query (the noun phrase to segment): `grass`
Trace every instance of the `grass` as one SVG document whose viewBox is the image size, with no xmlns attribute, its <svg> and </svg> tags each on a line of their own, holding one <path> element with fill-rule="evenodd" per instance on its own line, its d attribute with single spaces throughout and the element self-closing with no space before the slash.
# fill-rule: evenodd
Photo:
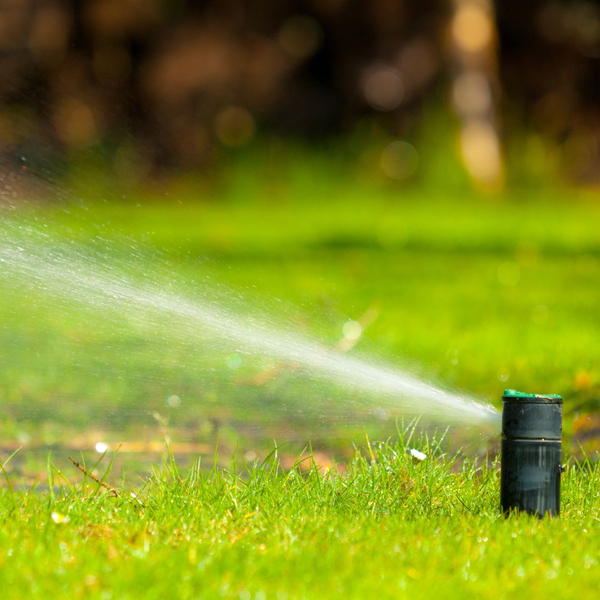
<svg viewBox="0 0 600 600">
<path fill-rule="evenodd" d="M 303 153 L 282 162 L 277 171 L 263 155 L 239 164 L 210 185 L 191 183 L 180 189 L 141 193 L 126 200 L 100 197 L 21 210 L 13 217 L 18 224 L 31 224 L 107 256 L 116 273 L 174 286 L 192 300 L 197 286 L 224 287 L 224 305 L 242 293 L 245 299 L 232 308 L 274 323 L 291 323 L 302 333 L 332 345 L 341 339 L 343 324 L 368 312 L 376 317 L 352 352 L 396 363 L 445 386 L 471 392 L 498 405 L 503 387 L 562 393 L 566 401 L 566 429 L 591 451 L 597 449 L 600 348 L 596 301 L 600 292 L 600 207 L 593 192 L 544 187 L 485 197 L 462 188 L 390 185 L 361 169 L 342 168 L 333 157 Z M 163 436 L 214 446 L 217 435 L 231 448 L 242 435 L 245 450 L 265 451 L 264 439 L 296 440 L 295 453 L 311 438 L 316 448 L 347 448 L 364 430 L 366 413 L 377 412 L 376 397 L 357 410 L 346 405 L 341 422 L 335 406 L 345 395 L 337 390 L 318 391 L 286 371 L 264 387 L 246 384 L 266 367 L 237 344 L 207 354 L 199 338 L 182 338 L 168 326 L 136 329 L 129 319 L 60 302 L 9 278 L 0 292 L 0 349 L 1 430 L 14 447 L 36 441 L 43 451 L 68 436 L 85 449 L 99 441 L 162 440 Z M 384 439 L 396 429 L 392 418 L 377 432 Z M 241 370 L 227 368 L 232 354 L 242 358 Z M 182 400 L 177 408 L 166 402 L 174 394 Z M 296 418 L 290 432 L 290 413 Z"/>
<path fill-rule="evenodd" d="M 89 199 L 22 208 L 11 215 L 6 241 L 15 243 L 24 225 L 50 231 L 53 238 L 99 254 L 121 277 L 170 285 L 190 299 L 207 281 L 233 311 L 290 325 L 333 346 L 342 336 L 343 324 L 368 312 L 374 318 L 353 352 L 398 363 L 447 387 L 466 390 L 498 404 L 504 386 L 565 396 L 566 455 L 571 455 L 563 486 L 562 518 L 539 521 L 520 514 L 504 520 L 498 511 L 498 467 L 480 458 L 495 444 L 483 438 L 457 456 L 435 443 L 398 436 L 394 415 L 383 417 L 376 398 L 353 398 L 339 388 L 314 388 L 306 377 L 284 370 L 263 386 L 248 383 L 266 367 L 238 346 L 204 350 L 202 337 L 181 336 L 167 319 L 145 328 L 107 308 L 93 312 L 0 272 L 0 461 L 5 479 L 0 495 L 0 582 L 4 597 L 231 597 L 240 599 L 338 597 L 526 597 L 549 592 L 558 597 L 593 597 L 598 587 L 600 481 L 598 472 L 600 369 L 598 302 L 600 295 L 600 209 L 595 192 L 546 187 L 482 197 L 466 189 L 424 182 L 416 186 L 391 185 L 365 167 L 345 169 L 327 156 L 302 154 L 283 161 L 252 158 L 210 182 L 192 182 L 163 194 L 138 192 L 125 201 L 93 180 Z M 105 471 L 93 446 L 107 442 L 114 469 L 105 473 L 109 490 L 82 474 L 67 460 L 70 454 L 87 463 L 86 472 L 100 478 Z M 148 478 L 150 465 L 158 463 L 164 437 L 173 445 L 161 468 Z M 354 453 L 367 429 L 378 441 Z M 309 440 L 315 454 L 291 466 Z M 417 463 L 406 452 L 414 444 L 428 457 Z M 274 457 L 270 438 L 285 442 Z M 40 468 L 51 448 L 54 455 L 45 472 Z M 219 436 L 222 450 L 213 463 L 211 457 Z M 186 471 L 191 456 L 204 461 Z M 115 476 L 125 466 L 124 484 Z"/>
<path fill-rule="evenodd" d="M 138 490 L 125 485 L 111 493 L 87 477 L 74 483 L 50 466 L 54 485 L 51 491 L 17 492 L 5 489 L 0 496 L 0 579 L 4 598 L 40 597 L 103 598 L 215 598 L 398 598 L 509 598 L 546 594 L 556 597 L 593 597 L 597 591 L 600 548 L 597 533 L 600 510 L 600 473 L 597 462 L 572 462 L 563 479 L 563 515 L 555 520 L 516 515 L 504 520 L 498 510 L 498 464 L 480 465 L 475 461 L 444 454 L 438 444 L 403 436 L 393 444 L 368 445 L 348 463 L 330 471 L 321 469 L 308 457 L 289 469 L 282 469 L 274 452 L 262 462 L 228 469 L 196 466 L 181 475 L 170 453 L 165 454 L 163 466 Z M 418 462 L 407 453 L 415 445 L 428 456 Z"/>
</svg>

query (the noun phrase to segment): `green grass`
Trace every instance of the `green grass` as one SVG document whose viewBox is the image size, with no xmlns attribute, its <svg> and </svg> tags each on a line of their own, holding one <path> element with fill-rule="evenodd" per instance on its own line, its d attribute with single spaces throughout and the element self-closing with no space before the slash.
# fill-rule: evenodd
<svg viewBox="0 0 600 600">
<path fill-rule="evenodd" d="M 348 463 L 330 471 L 320 469 L 308 458 L 289 469 L 281 469 L 275 453 L 259 463 L 227 469 L 197 466 L 181 475 L 170 453 L 159 470 L 140 489 L 119 485 L 113 494 L 88 478 L 73 483 L 51 466 L 53 491 L 14 492 L 4 489 L 0 494 L 0 581 L 4 598 L 214 598 L 468 598 L 595 597 L 599 582 L 600 469 L 592 461 L 572 462 L 563 479 L 563 511 L 560 518 L 543 520 L 519 514 L 503 519 L 498 508 L 499 466 L 443 454 L 439 446 L 405 437 L 393 444 L 368 445 Z M 417 462 L 407 453 L 416 445 L 428 458 Z"/>
<path fill-rule="evenodd" d="M 464 190 L 392 185 L 340 166 L 332 159 L 304 154 L 282 164 L 275 177 L 259 158 L 225 173 L 210 185 L 187 184 L 181 191 L 124 201 L 109 197 L 22 210 L 12 217 L 20 224 L 32 223 L 55 236 L 105 253 L 117 273 L 175 286 L 193 300 L 196 281 L 227 290 L 224 297 L 245 295 L 236 308 L 274 323 L 293 323 L 300 333 L 333 344 L 340 339 L 344 323 L 372 309 L 377 317 L 352 353 L 378 357 L 460 390 L 467 390 L 498 405 L 504 387 L 565 395 L 567 433 L 584 425 L 573 448 L 581 441 L 592 451 L 597 448 L 596 412 L 600 387 L 600 322 L 597 317 L 600 288 L 600 210 L 595 193 L 546 187 L 485 197 Z M 214 445 L 217 435 L 231 448 L 242 435 L 245 448 L 265 449 L 264 439 L 296 440 L 295 452 L 310 439 L 319 448 L 347 448 L 365 429 L 365 415 L 377 409 L 376 397 L 357 410 L 334 408 L 343 395 L 335 390 L 316 392 L 285 372 L 263 387 L 243 383 L 265 368 L 235 344 L 208 356 L 202 350 L 202 338 L 182 340 L 167 326 L 147 332 L 109 314 L 109 309 L 92 312 L 61 304 L 8 278 L 0 291 L 0 390 L 3 439 L 34 441 L 44 450 L 66 438 L 79 440 L 85 450 L 101 439 L 116 444 L 125 440 L 170 438 Z M 229 355 L 239 353 L 243 360 L 243 375 L 226 367 Z M 383 439 L 394 432 L 394 418 L 378 430 Z M 166 399 L 175 393 L 183 400 L 178 408 L 169 407 Z"/>
<path fill-rule="evenodd" d="M 498 404 L 504 387 L 561 394 L 565 397 L 566 454 L 571 456 L 563 487 L 563 516 L 555 520 L 500 516 L 497 464 L 481 459 L 498 446 L 494 437 L 471 440 L 461 456 L 445 455 L 435 443 L 401 441 L 372 445 L 354 456 L 353 445 L 362 443 L 366 429 L 373 439 L 398 439 L 394 414 L 382 420 L 376 397 L 355 398 L 336 387 L 315 388 L 301 375 L 284 370 L 265 386 L 247 383 L 266 366 L 239 347 L 204 350 L 201 337 L 182 336 L 166 318 L 148 329 L 106 308 L 94 310 L 54 297 L 0 271 L 0 459 L 6 479 L 0 492 L 0 587 L 3 597 L 193 598 L 448 597 L 593 597 L 598 588 L 600 482 L 597 462 L 600 382 L 600 205 L 595 192 L 546 187 L 487 196 L 425 178 L 415 187 L 384 182 L 368 160 L 351 169 L 330 155 L 253 157 L 209 180 L 187 182 L 184 187 L 132 194 L 127 200 L 92 176 L 88 198 L 21 208 L 9 217 L 17 226 L 34 226 L 87 252 L 97 252 L 122 277 L 172 286 L 193 300 L 198 283 L 214 287 L 232 310 L 289 325 L 330 345 L 341 339 L 343 325 L 370 310 L 376 317 L 352 353 L 398 363 L 445 386 L 465 390 Z M 107 441 L 115 466 L 105 479 L 118 490 L 116 497 L 76 470 L 67 457 L 82 454 L 90 473 L 103 473 L 94 444 Z M 182 475 L 171 457 L 149 478 L 150 466 L 161 462 L 154 445 L 134 454 L 130 443 L 161 442 L 170 438 Z M 316 455 L 291 469 L 290 462 L 310 440 Z M 38 243 L 8 224 L 8 242 Z M 429 456 L 417 464 L 406 453 L 413 444 Z M 269 452 L 273 438 L 283 443 L 278 451 L 283 469 Z M 241 355 L 241 369 L 230 370 L 231 352 Z M 220 436 L 221 450 L 214 467 L 210 456 Z M 204 461 L 184 474 L 191 456 Z M 50 448 L 54 454 L 47 471 L 41 468 Z M 340 470 L 324 471 L 333 456 Z M 230 467 L 228 458 L 237 444 L 240 451 Z M 124 465 L 125 484 L 117 483 Z M 182 403 L 167 402 L 176 393 Z M 7 463 L 13 448 L 22 449 Z"/>
</svg>

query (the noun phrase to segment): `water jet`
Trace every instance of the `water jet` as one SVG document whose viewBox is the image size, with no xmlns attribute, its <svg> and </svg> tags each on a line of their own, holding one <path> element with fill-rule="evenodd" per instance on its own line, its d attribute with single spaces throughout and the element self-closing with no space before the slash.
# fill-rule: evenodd
<svg viewBox="0 0 600 600">
<path fill-rule="evenodd" d="M 343 352 L 301 332 L 278 314 L 282 309 L 279 303 L 271 309 L 251 307 L 242 290 L 222 288 L 211 279 L 179 280 L 159 274 L 154 278 L 146 268 L 150 260 L 137 248 L 114 248 L 99 238 L 89 245 L 66 243 L 35 226 L 20 227 L 0 222 L 0 281 L 9 280 L 5 288 L 21 296 L 31 297 L 69 319 L 80 311 L 102 327 L 120 329 L 127 323 L 143 338 L 168 346 L 197 348 L 204 353 L 202 362 L 179 362 L 177 366 L 190 365 L 207 381 L 220 368 L 216 356 L 237 355 L 241 349 L 247 360 L 262 368 L 273 362 L 289 372 L 316 396 L 337 398 L 337 389 L 344 389 L 345 401 L 339 401 L 337 412 L 342 419 L 352 408 L 360 408 L 368 403 L 397 417 L 421 419 L 420 423 L 498 428 L 500 414 L 494 407 L 476 397 L 446 388 L 378 358 Z M 290 410 L 290 405 L 280 392 L 277 409 L 284 413 Z"/>
<path fill-rule="evenodd" d="M 557 516 L 560 510 L 561 447 L 562 429 L 562 397 L 552 394 L 528 394 L 509 389 L 504 391 L 502 419 L 501 466 L 501 510 L 506 514 L 516 511 L 542 516 L 546 515 Z"/>
</svg>

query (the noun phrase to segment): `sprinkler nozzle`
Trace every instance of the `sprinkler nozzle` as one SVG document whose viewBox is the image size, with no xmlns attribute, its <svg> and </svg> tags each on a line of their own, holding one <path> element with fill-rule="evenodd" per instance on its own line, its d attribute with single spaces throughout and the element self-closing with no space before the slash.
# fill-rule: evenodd
<svg viewBox="0 0 600 600">
<path fill-rule="evenodd" d="M 521 393 L 514 390 L 505 390 L 503 399 L 501 456 L 501 509 L 506 514 L 515 511 L 522 511 L 542 517 L 547 514 L 557 516 L 560 511 L 561 443 L 562 435 L 562 398 L 557 395 L 538 395 Z"/>
</svg>

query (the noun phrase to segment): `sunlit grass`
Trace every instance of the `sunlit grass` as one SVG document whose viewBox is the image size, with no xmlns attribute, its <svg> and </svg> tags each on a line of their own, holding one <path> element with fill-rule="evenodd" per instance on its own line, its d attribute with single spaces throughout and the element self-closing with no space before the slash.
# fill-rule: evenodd
<svg viewBox="0 0 600 600">
<path fill-rule="evenodd" d="M 198 282 L 238 297 L 236 306 L 250 318 L 259 313 L 275 326 L 282 322 L 333 347 L 341 342 L 350 319 L 366 323 L 350 352 L 384 359 L 449 387 L 467 391 L 498 404 L 504 387 L 564 395 L 567 434 L 576 434 L 564 453 L 582 455 L 579 443 L 588 445 L 590 460 L 570 460 L 563 482 L 563 516 L 555 520 L 500 516 L 498 464 L 483 457 L 496 438 L 477 438 L 457 456 L 435 442 L 398 435 L 398 424 L 371 400 L 348 409 L 346 393 L 332 389 L 318 393 L 284 369 L 271 373 L 240 348 L 203 352 L 201 340 L 183 343 L 167 318 L 149 332 L 124 319 L 43 298 L 45 293 L 3 278 L 0 293 L 0 466 L 0 586 L 2 597 L 149 598 L 186 597 L 276 598 L 519 597 L 595 597 L 598 587 L 600 485 L 597 458 L 600 334 L 600 209 L 592 192 L 542 188 L 481 197 L 437 178 L 411 186 L 393 184 L 372 173 L 367 163 L 352 171 L 320 154 L 243 160 L 217 180 L 122 198 L 110 186 L 84 180 L 91 194 L 74 202 L 61 187 L 48 192 L 69 201 L 19 209 L 10 218 L 49 232 L 51 237 L 101 253 L 123 276 L 171 285 L 193 299 Z M 161 467 L 149 476 L 165 437 L 172 442 Z M 365 429 L 392 442 L 363 444 Z M 315 452 L 289 465 L 310 440 Z M 45 472 L 40 463 L 50 447 L 54 450 Z M 422 462 L 408 454 L 413 447 L 427 455 Z M 82 465 L 85 475 L 69 461 L 69 454 Z M 188 471 L 189 457 L 204 456 Z M 271 456 L 272 438 L 283 442 Z M 106 465 L 112 458 L 127 471 Z"/>
<path fill-rule="evenodd" d="M 66 474 L 49 465 L 53 488 L 21 492 L 4 489 L 0 495 L 0 579 L 4 598 L 43 597 L 107 598 L 224 597 L 232 598 L 401 597 L 489 598 L 527 596 L 552 593 L 553 597 L 593 597 L 598 585 L 599 536 L 594 535 L 600 514 L 600 474 L 596 463 L 572 463 L 564 476 L 562 517 L 553 520 L 519 516 L 503 519 L 498 508 L 498 466 L 445 454 L 438 444 L 406 435 L 394 444 L 368 444 L 348 462 L 328 470 L 306 457 L 290 469 L 282 469 L 275 451 L 263 461 L 222 469 L 200 464 L 182 473 L 167 451 L 163 464 L 145 484 L 122 482 L 100 462 L 95 480 L 73 468 Z M 408 451 L 416 446 L 426 455 L 423 460 L 414 459 Z"/>
<path fill-rule="evenodd" d="M 515 192 L 496 197 L 430 191 L 416 187 L 354 184 L 331 178 L 345 171 L 316 169 L 311 180 L 309 168 L 318 162 L 300 157 L 280 193 L 243 165 L 229 187 L 225 184 L 195 198 L 192 193 L 140 202 L 113 199 L 43 206 L 16 214 L 17 223 L 33 223 L 59 238 L 95 247 L 118 272 L 153 282 L 177 282 L 177 288 L 193 299 L 197 284 L 216 287 L 233 297 L 244 294 L 243 308 L 249 317 L 259 313 L 274 325 L 293 323 L 299 333 L 335 345 L 343 336 L 344 325 L 369 313 L 369 323 L 351 353 L 382 358 L 450 387 L 471 392 L 498 405 L 503 387 L 564 394 L 567 414 L 566 427 L 595 409 L 600 385 L 597 302 L 600 292 L 600 211 L 591 193 L 544 189 L 529 193 Z M 294 437 L 288 429 L 290 414 L 295 413 L 294 433 L 300 445 L 311 439 L 319 445 L 349 444 L 363 425 L 344 412 L 335 419 L 322 419 L 323 408 L 331 405 L 330 399 L 295 388 L 284 370 L 266 386 L 246 385 L 262 370 L 240 346 L 210 356 L 202 355 L 202 344 L 182 344 L 165 321 L 164 333 L 133 330 L 126 318 L 116 326 L 107 326 L 106 311 L 60 310 L 32 289 L 18 288 L 10 278 L 2 288 L 1 364 L 2 429 L 14 445 L 32 440 L 51 445 L 61 441 L 65 431 L 93 447 L 107 429 L 112 442 L 166 435 L 213 444 L 219 430 L 227 441 L 250 429 L 263 439 Z M 232 355 L 242 357 L 242 370 L 230 369 Z M 174 394 L 182 399 L 176 409 L 166 402 Z M 284 399 L 294 409 L 277 412 Z M 82 435 L 89 429 L 99 432 L 93 440 Z M 382 434 L 393 433 L 392 419 Z M 174 430 L 164 431 L 166 421 Z"/>
</svg>

